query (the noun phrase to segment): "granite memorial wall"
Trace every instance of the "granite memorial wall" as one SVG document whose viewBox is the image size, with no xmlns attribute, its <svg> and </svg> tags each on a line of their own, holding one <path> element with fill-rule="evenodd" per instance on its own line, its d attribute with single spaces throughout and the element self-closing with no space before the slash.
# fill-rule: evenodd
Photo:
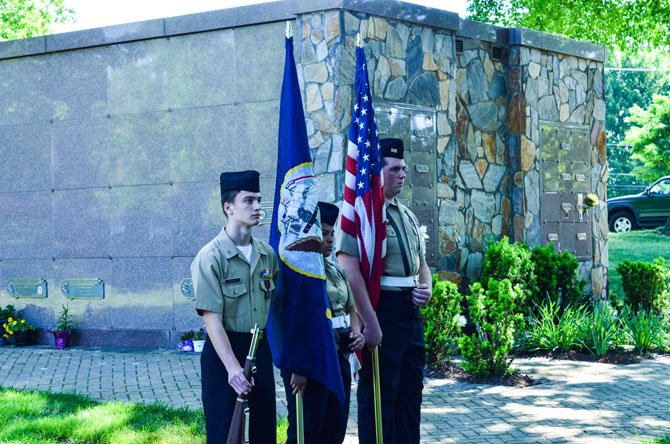
<svg viewBox="0 0 670 444">
<path fill-rule="evenodd" d="M 261 172 L 261 188 L 268 221 L 274 190 L 279 97 L 283 70 L 285 21 L 293 22 L 296 56 L 320 198 L 336 202 L 342 201 L 345 147 L 351 113 L 356 34 L 364 40 L 380 132 L 405 139 L 410 167 L 408 185 L 402 197 L 428 229 L 428 261 L 443 277 L 458 281 L 478 277 L 486 240 L 507 236 L 518 241 L 545 244 L 558 235 L 560 249 L 579 250 L 581 275 L 589 280 L 595 295 L 604 297 L 607 278 L 607 224 L 604 204 L 579 215 L 579 193 L 594 192 L 604 202 L 606 175 L 603 73 L 604 51 L 602 47 L 523 29 L 503 29 L 459 19 L 456 14 L 398 2 L 338 0 L 280 2 L 0 43 L 0 304 L 25 309 L 26 316 L 40 328 L 42 343 L 62 304 L 68 304 L 79 329 L 78 343 L 86 345 L 173 347 L 183 331 L 202 326 L 188 297 L 189 264 L 198 249 L 217 234 L 224 222 L 219 203 L 218 174 L 225 170 L 255 168 Z M 267 224 L 255 230 L 259 237 L 268 238 Z M 571 158 L 581 152 L 577 166 Z"/>
</svg>

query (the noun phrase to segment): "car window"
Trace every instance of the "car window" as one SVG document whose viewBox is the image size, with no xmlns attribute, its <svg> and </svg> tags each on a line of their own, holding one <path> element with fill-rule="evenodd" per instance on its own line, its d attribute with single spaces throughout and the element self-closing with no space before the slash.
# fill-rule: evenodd
<svg viewBox="0 0 670 444">
<path fill-rule="evenodd" d="M 670 194 L 670 179 L 666 179 L 658 183 L 653 187 L 651 192 L 659 193 L 660 194 Z"/>
<path fill-rule="evenodd" d="M 670 194 L 670 179 L 666 179 L 657 183 L 653 186 L 650 188 L 649 193 L 652 194 Z"/>
</svg>

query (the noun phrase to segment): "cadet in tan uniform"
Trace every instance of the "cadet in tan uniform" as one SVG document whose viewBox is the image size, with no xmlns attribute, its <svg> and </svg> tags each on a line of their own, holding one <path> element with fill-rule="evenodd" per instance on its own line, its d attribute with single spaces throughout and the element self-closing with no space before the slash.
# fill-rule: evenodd
<svg viewBox="0 0 670 444">
<path fill-rule="evenodd" d="M 382 152 L 384 181 L 383 190 L 386 198 L 387 228 L 387 251 L 379 303 L 376 312 L 372 309 L 365 282 L 361 274 L 357 240 L 338 229 L 337 255 L 340 263 L 347 273 L 363 328 L 366 343 L 370 349 L 379 346 L 379 360 L 381 387 L 383 439 L 385 444 L 419 442 L 420 411 L 423 385 L 423 369 L 425 365 L 425 345 L 419 307 L 425 306 L 431 298 L 432 278 L 424 257 L 424 248 L 417 219 L 412 212 L 398 201 L 397 196 L 401 191 L 406 177 L 403 142 L 399 139 L 382 139 L 380 143 Z M 371 354 L 364 352 L 357 394 L 358 408 L 359 442 L 372 443 L 376 442 L 373 396 Z"/>
<path fill-rule="evenodd" d="M 208 334 L 201 357 L 202 395 L 208 443 L 225 443 L 238 394 L 248 394 L 250 413 L 249 425 L 250 441 L 254 443 L 276 443 L 276 422 L 275 389 L 272 361 L 267 339 L 263 338 L 258 345 L 256 359 L 257 370 L 250 384 L 243 375 L 243 368 L 251 340 L 251 330 L 256 323 L 262 330 L 265 326 L 278 272 L 278 263 L 274 252 L 268 244 L 251 237 L 251 229 L 260 222 L 259 172 L 250 170 L 239 172 L 224 172 L 220 177 L 222 209 L 228 221 L 218 236 L 201 249 L 191 264 L 191 271 L 196 300 L 196 310 L 204 319 Z"/>
<path fill-rule="evenodd" d="M 309 380 L 303 376 L 282 371 L 282 377 L 287 388 L 287 400 L 289 416 L 289 424 L 287 444 L 297 443 L 295 412 L 295 397 L 288 392 L 288 387 L 293 387 L 293 395 L 299 390 L 303 391 L 304 406 L 303 411 L 305 444 L 339 444 L 344 441 L 349 411 L 351 384 L 351 372 L 348 359 L 351 351 L 362 348 L 365 342 L 360 330 L 358 317 L 354 309 L 354 301 L 344 272 L 339 265 L 328 260 L 333 250 L 334 228 L 339 212 L 338 206 L 325 202 L 318 202 L 323 238 L 322 250 L 327 280 L 327 291 L 332 313 L 333 330 L 337 352 L 345 393 L 345 404 L 341 405 L 336 395 L 328 390 L 321 382 Z"/>
</svg>

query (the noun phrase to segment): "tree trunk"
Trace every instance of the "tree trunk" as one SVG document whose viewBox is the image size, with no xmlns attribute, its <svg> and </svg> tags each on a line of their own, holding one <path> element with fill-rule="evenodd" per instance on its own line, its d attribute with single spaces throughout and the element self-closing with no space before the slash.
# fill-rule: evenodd
<svg viewBox="0 0 670 444">
<path fill-rule="evenodd" d="M 667 236 L 670 236 L 670 217 L 669 217 L 665 224 L 664 228 L 661 229 L 661 233 Z"/>
</svg>

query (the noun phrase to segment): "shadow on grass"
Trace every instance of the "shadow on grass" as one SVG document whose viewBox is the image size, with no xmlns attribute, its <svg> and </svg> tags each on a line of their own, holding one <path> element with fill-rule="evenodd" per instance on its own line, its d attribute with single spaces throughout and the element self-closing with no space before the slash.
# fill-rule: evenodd
<svg viewBox="0 0 670 444">
<path fill-rule="evenodd" d="M 119 402 L 102 403 L 94 401 L 87 397 L 73 394 L 32 391 L 20 391 L 0 387 L 0 442 L 23 443 L 165 443 L 194 443 L 205 442 L 204 418 L 201 412 L 185 409 L 177 409 L 154 404 L 126 404 Z"/>
</svg>

